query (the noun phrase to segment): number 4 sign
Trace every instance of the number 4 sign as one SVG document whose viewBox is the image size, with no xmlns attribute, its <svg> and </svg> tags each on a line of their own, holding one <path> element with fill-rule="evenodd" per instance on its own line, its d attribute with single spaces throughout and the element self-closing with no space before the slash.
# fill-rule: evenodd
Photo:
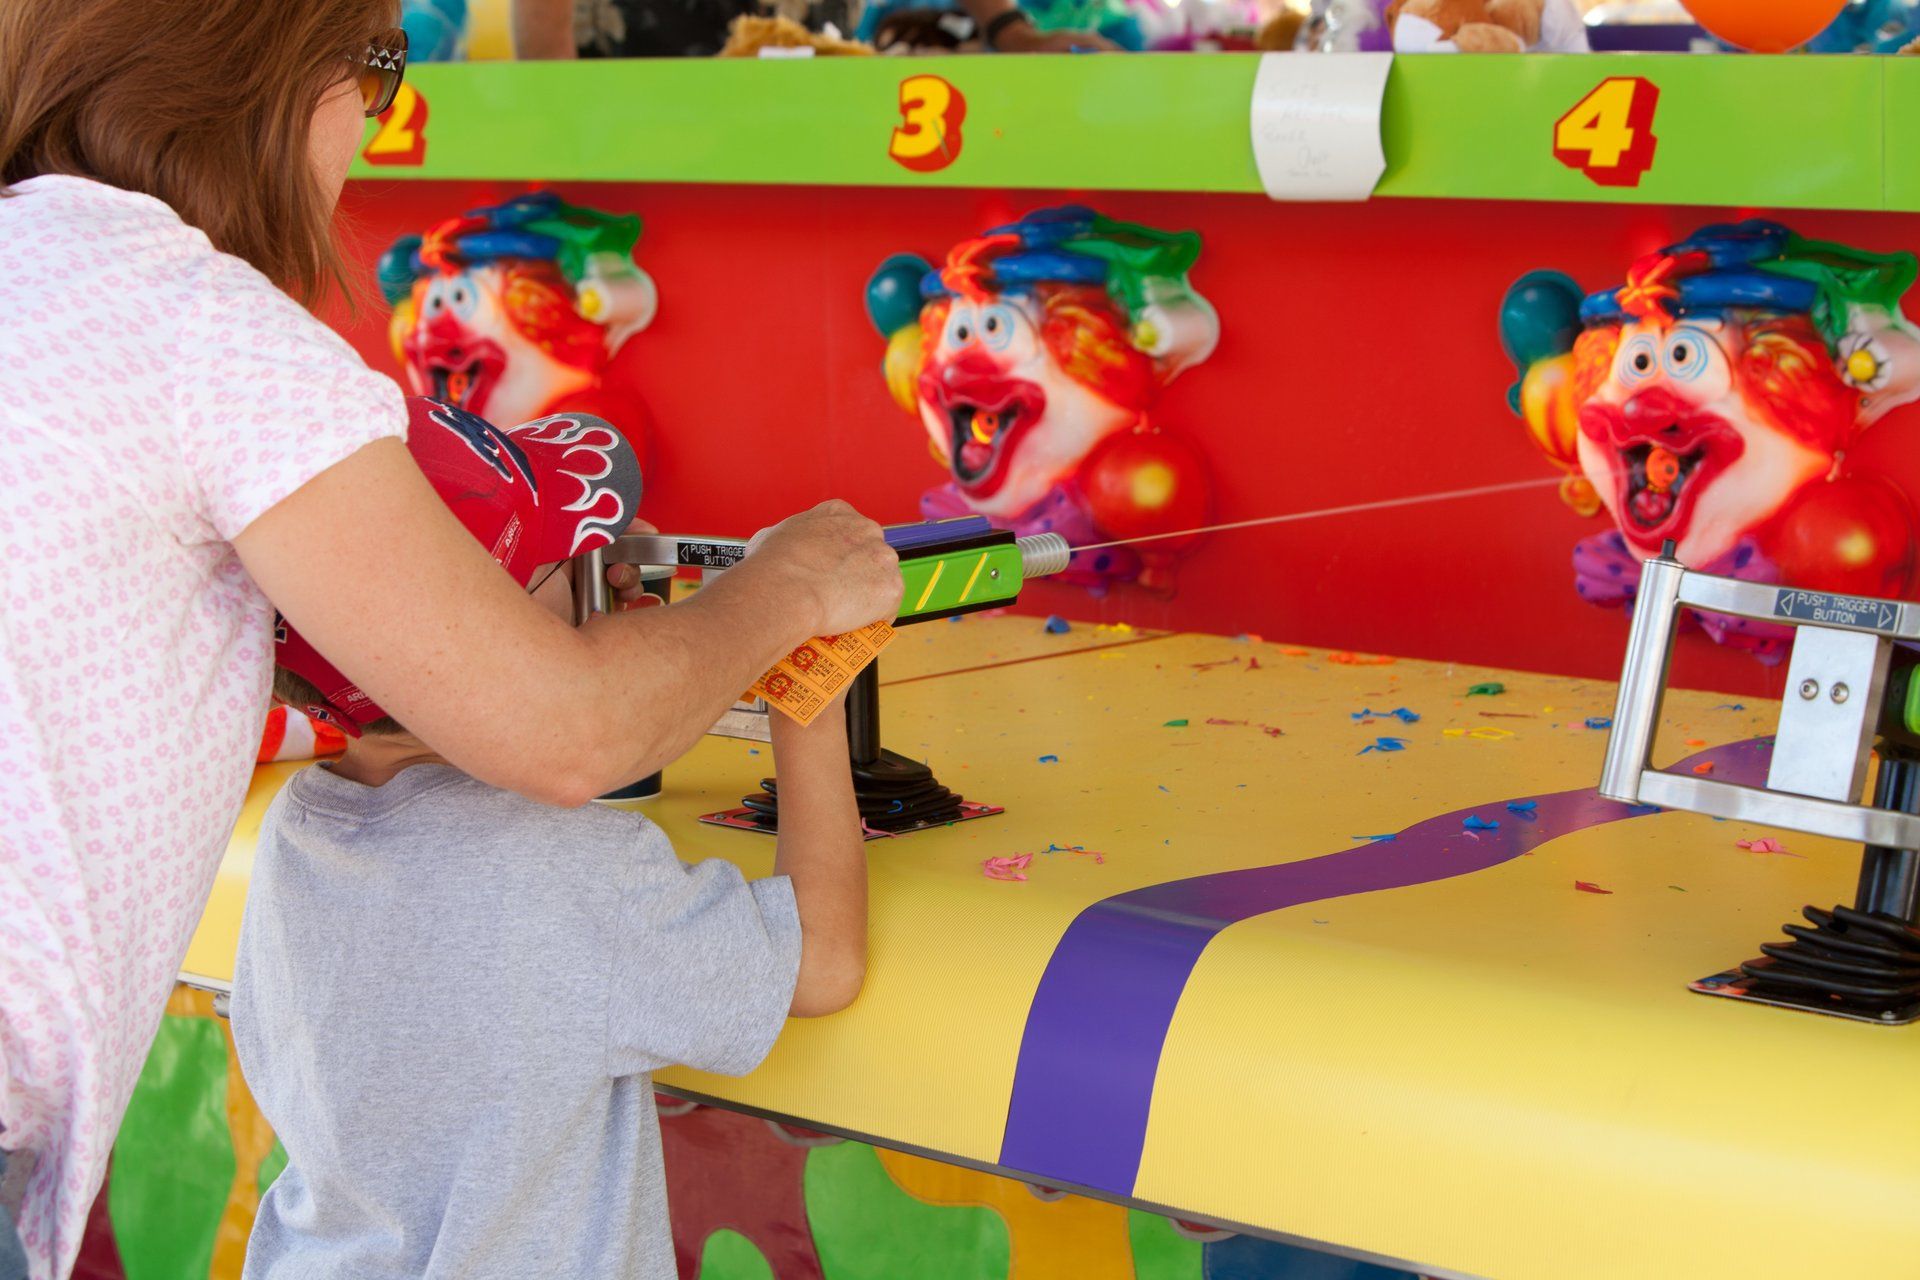
<svg viewBox="0 0 1920 1280">
<path fill-rule="evenodd" d="M 1554 123 L 1553 154 L 1562 164 L 1582 172 L 1597 185 L 1635 188 L 1652 165 L 1658 140 L 1651 129 L 1659 92 L 1657 86 L 1643 77 L 1611 77 L 1604 80 Z"/>
</svg>

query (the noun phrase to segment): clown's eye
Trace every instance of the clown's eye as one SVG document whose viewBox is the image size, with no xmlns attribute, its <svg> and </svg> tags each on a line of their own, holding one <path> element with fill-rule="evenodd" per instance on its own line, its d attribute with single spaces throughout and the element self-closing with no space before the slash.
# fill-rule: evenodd
<svg viewBox="0 0 1920 1280">
<path fill-rule="evenodd" d="M 1633 338 L 1624 345 L 1620 358 L 1618 376 L 1622 382 L 1632 384 L 1649 378 L 1656 372 L 1659 362 L 1656 346 L 1651 338 L 1643 335 Z"/>
<path fill-rule="evenodd" d="M 946 341 L 949 346 L 956 347 L 967 345 L 978 336 L 978 320 L 970 306 L 964 309 L 956 308 L 949 318 L 946 331 Z"/>
<path fill-rule="evenodd" d="M 1012 340 L 1014 327 L 1012 311 L 1005 306 L 997 305 L 988 308 L 980 315 L 979 324 L 982 340 L 990 349 L 1004 350 Z"/>
<path fill-rule="evenodd" d="M 448 304 L 459 317 L 466 318 L 471 316 L 478 301 L 478 292 L 471 279 L 461 275 L 453 280 L 448 289 Z"/>
<path fill-rule="evenodd" d="M 1669 335 L 1661 360 L 1669 377 L 1685 381 L 1694 380 L 1708 369 L 1714 341 L 1702 331 L 1688 327 L 1681 327 Z"/>
</svg>

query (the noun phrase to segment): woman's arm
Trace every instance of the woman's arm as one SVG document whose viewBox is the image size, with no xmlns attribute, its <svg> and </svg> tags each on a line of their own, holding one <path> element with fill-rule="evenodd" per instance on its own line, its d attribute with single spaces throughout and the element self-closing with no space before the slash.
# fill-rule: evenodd
<svg viewBox="0 0 1920 1280">
<path fill-rule="evenodd" d="M 316 477 L 254 521 L 234 540 L 239 556 L 265 594 L 318 650 L 392 715 L 456 766 L 480 779 L 551 803 L 573 805 L 655 771 L 685 752 L 761 673 L 803 639 L 852 629 L 896 612 L 901 590 L 898 561 L 876 526 L 842 503 L 826 503 L 769 530 L 750 558 L 680 605 L 595 618 L 577 632 L 528 598 L 447 511 L 399 440 L 370 443 Z"/>
<path fill-rule="evenodd" d="M 577 58 L 577 50 L 574 41 L 574 0 L 511 0 L 511 22 L 514 57 L 520 60 L 560 60 Z"/>
<path fill-rule="evenodd" d="M 801 924 L 801 959 L 790 1011 L 795 1016 L 820 1016 L 839 1011 L 854 1002 L 864 982 L 867 963 L 868 912 L 867 866 L 849 759 L 843 696 L 822 711 L 810 726 L 803 727 L 777 711 L 771 713 L 772 745 L 779 788 L 779 822 L 774 873 L 791 879 Z"/>
</svg>

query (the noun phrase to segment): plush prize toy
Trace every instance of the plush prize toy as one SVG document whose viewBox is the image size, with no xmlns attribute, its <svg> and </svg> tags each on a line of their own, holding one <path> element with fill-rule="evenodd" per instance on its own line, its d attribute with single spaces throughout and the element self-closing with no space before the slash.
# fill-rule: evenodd
<svg viewBox="0 0 1920 1280">
<path fill-rule="evenodd" d="M 1913 583 L 1915 519 L 1908 498 L 1892 480 L 1851 464 L 1848 446 L 1890 410 L 1920 397 L 1920 336 L 1899 306 L 1917 271 L 1913 254 L 1878 254 L 1801 238 L 1780 224 L 1756 220 L 1708 227 L 1633 264 L 1622 287 L 1586 295 L 1564 274 L 1533 271 L 1510 287 L 1501 312 L 1501 338 L 1520 375 L 1508 398 L 1538 447 L 1568 474 L 1562 497 L 1581 514 L 1608 513 L 1614 531 L 1580 541 L 1575 550 L 1576 588 L 1601 605 L 1631 603 L 1643 562 L 1671 539 L 1683 564 L 1723 576 L 1851 594 L 1900 597 Z M 1703 614 L 1700 622 L 1715 639 L 1776 663 L 1785 655 L 1789 631 L 1749 620 Z"/>
<path fill-rule="evenodd" d="M 585 412 L 609 419 L 637 443 L 642 423 L 639 402 L 630 390 L 607 385 L 608 363 L 629 337 L 647 327 L 658 308 L 654 283 L 632 260 L 641 220 L 566 204 L 551 192 L 537 192 L 451 218 L 422 236 L 401 237 L 378 263 L 381 290 L 393 309 L 388 335 L 411 388 L 495 422 L 518 423 L 560 412 Z"/>
<path fill-rule="evenodd" d="M 795 51 L 791 56 L 862 56 L 875 54 L 876 50 L 870 44 L 842 39 L 837 32 L 816 33 L 791 18 L 779 15 L 763 16 L 749 14 L 736 17 L 730 22 L 728 39 L 717 57 L 758 57 L 766 49 Z M 802 49 L 811 53 L 801 54 Z"/>
<path fill-rule="evenodd" d="M 1529 51 L 1556 52 L 1587 52 L 1589 48 L 1580 16 L 1568 0 L 1393 0 L 1385 12 L 1395 52 L 1519 53 Z"/>
<path fill-rule="evenodd" d="M 868 313 L 888 344 L 883 370 L 896 403 L 917 416 L 949 481 L 922 497 L 928 518 L 979 513 L 1020 535 L 1056 530 L 1076 545 L 1187 529 L 1204 523 L 1210 488 L 1203 465 L 1187 443 L 1149 424 L 1147 411 L 1167 382 L 1208 357 L 1219 340 L 1218 316 L 1186 279 L 1200 249 L 1200 237 L 1117 222 L 1080 206 L 1040 211 L 955 246 L 937 271 L 917 256 L 899 255 L 882 264 L 867 286 Z M 1065 577 L 1099 591 L 1117 580 L 1169 591 L 1174 561 L 1188 544 L 1166 541 L 1076 555 Z"/>
</svg>

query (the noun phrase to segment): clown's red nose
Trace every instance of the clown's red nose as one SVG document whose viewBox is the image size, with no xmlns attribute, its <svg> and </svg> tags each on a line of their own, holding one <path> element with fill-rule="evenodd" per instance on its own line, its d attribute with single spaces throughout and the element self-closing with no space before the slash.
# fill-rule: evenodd
<svg viewBox="0 0 1920 1280">
<path fill-rule="evenodd" d="M 1696 406 L 1664 387 L 1654 386 L 1636 393 L 1627 400 L 1622 411 L 1627 427 L 1637 434 L 1655 435 L 1677 425 L 1695 412 Z"/>
<path fill-rule="evenodd" d="M 963 351 L 947 363 L 942 371 L 943 378 L 951 385 L 979 379 L 997 379 L 1003 372 L 999 363 L 987 353 L 974 349 Z"/>
</svg>

